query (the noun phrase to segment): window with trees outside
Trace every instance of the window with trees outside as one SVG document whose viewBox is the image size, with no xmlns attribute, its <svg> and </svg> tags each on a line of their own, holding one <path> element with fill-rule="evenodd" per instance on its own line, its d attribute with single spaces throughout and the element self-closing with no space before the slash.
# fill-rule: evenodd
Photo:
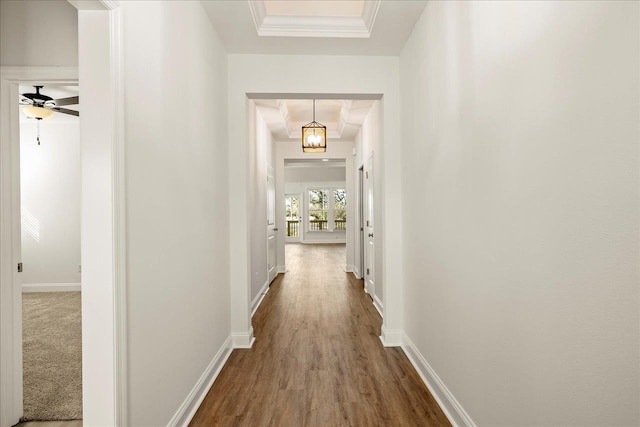
<svg viewBox="0 0 640 427">
<path fill-rule="evenodd" d="M 346 189 L 325 189 L 309 189 L 309 205 L 308 209 L 309 221 L 309 231 L 323 231 L 346 230 Z"/>
</svg>

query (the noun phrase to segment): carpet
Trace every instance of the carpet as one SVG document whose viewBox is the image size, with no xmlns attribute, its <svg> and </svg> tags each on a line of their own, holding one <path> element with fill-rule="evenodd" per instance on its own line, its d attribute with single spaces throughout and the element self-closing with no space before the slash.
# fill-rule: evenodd
<svg viewBox="0 0 640 427">
<path fill-rule="evenodd" d="M 82 364 L 81 323 L 81 292 L 38 292 L 40 293 L 23 293 L 23 350 L 24 410 L 23 421 L 34 420 L 69 420 L 82 418 Z"/>
</svg>

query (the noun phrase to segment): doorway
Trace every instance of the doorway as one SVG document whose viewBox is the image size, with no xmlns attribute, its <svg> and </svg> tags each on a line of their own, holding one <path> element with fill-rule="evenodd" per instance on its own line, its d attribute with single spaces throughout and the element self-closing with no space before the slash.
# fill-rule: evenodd
<svg viewBox="0 0 640 427">
<path fill-rule="evenodd" d="M 120 34 L 121 14 L 116 3 L 73 2 L 78 10 L 79 46 L 79 68 L 59 67 L 0 67 L 0 160 L 1 164 L 0 207 L 4 218 L 0 225 L 2 236 L 0 255 L 1 268 L 0 283 L 0 342 L 0 425 L 15 425 L 23 414 L 22 344 L 22 289 L 19 269 L 21 240 L 19 129 L 19 84 L 32 85 L 79 84 L 84 88 L 83 107 L 83 125 L 80 130 L 82 175 L 81 216 L 81 248 L 84 282 L 89 284 L 82 294 L 82 346 L 83 418 L 87 424 L 96 425 L 126 424 L 126 314 L 125 285 L 126 277 L 124 187 L 124 103 L 120 65 L 121 55 Z"/>
<path fill-rule="evenodd" d="M 19 85 L 21 108 L 19 121 L 21 242 L 22 330 L 23 420 L 82 420 L 82 341 L 81 312 L 80 209 L 81 189 L 79 99 L 78 86 L 43 85 L 39 86 Z M 61 107 L 43 112 L 52 117 L 38 120 L 26 115 L 40 96 L 51 98 L 50 104 Z"/>
</svg>

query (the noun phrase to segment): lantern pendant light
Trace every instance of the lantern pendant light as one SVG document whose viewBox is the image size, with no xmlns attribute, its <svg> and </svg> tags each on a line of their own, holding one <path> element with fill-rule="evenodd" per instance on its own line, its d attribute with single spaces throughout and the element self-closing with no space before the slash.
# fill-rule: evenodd
<svg viewBox="0 0 640 427">
<path fill-rule="evenodd" d="M 313 121 L 302 127 L 302 148 L 304 153 L 317 153 L 326 152 L 326 126 L 323 125 L 315 121 L 315 98 L 313 101 Z"/>
</svg>

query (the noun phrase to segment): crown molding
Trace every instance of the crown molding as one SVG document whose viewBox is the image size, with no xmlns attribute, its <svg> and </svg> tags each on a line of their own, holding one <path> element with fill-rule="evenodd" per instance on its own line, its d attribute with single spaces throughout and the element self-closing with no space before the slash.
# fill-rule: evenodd
<svg viewBox="0 0 640 427">
<path fill-rule="evenodd" d="M 249 6 L 257 32 L 259 36 L 298 37 L 322 37 L 345 38 L 370 38 L 381 0 L 364 1 L 363 11 L 361 17 L 343 17 L 305 16 L 290 16 L 268 15 L 263 0 L 248 0 Z"/>
<path fill-rule="evenodd" d="M 119 7 L 122 3 L 118 0 L 67 0 L 70 4 L 74 6 L 77 10 L 113 10 Z"/>
</svg>

